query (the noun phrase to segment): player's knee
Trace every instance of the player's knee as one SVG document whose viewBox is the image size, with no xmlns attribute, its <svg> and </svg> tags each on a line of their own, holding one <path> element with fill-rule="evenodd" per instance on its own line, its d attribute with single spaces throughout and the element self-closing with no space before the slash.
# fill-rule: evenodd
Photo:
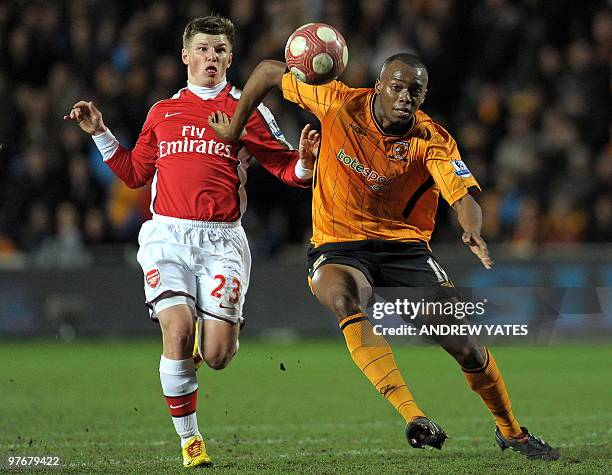
<svg viewBox="0 0 612 475">
<path fill-rule="evenodd" d="M 482 354 L 479 348 L 475 347 L 462 347 L 460 348 L 454 348 L 449 351 L 456 360 L 461 366 L 463 368 L 468 370 L 481 368 L 484 364 L 484 359 Z"/>
<path fill-rule="evenodd" d="M 334 312 L 339 319 L 361 312 L 359 303 L 359 299 L 345 292 L 341 292 L 334 295 L 331 300 L 331 307 Z"/>
<path fill-rule="evenodd" d="M 195 330 L 194 320 L 190 309 L 186 306 L 175 306 L 162 310 L 158 315 L 159 320 L 164 336 L 164 340 L 176 348 L 186 348 L 193 345 L 193 341 Z"/>
<path fill-rule="evenodd" d="M 205 352 L 204 359 L 207 365 L 212 369 L 217 370 L 221 370 L 227 367 L 235 354 L 234 350 L 226 349 L 228 350 L 221 350 L 210 352 Z"/>
<path fill-rule="evenodd" d="M 231 361 L 231 357 L 225 357 L 217 356 L 219 357 L 211 358 L 205 360 L 207 365 L 212 369 L 217 370 L 221 370 L 227 367 L 228 366 L 230 361 Z"/>
</svg>

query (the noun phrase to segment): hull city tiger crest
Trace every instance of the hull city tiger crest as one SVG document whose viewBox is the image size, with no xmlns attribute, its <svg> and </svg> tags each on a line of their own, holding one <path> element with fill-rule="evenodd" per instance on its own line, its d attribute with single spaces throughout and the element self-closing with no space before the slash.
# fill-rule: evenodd
<svg viewBox="0 0 612 475">
<path fill-rule="evenodd" d="M 387 155 L 387 157 L 393 160 L 400 161 L 409 161 L 410 159 L 408 156 L 409 147 L 409 143 L 405 141 L 399 141 L 392 145 L 391 155 Z"/>
</svg>

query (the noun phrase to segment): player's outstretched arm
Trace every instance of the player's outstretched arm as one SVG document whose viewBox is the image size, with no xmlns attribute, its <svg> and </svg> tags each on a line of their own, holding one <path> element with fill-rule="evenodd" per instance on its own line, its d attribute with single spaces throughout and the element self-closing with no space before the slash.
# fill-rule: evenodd
<svg viewBox="0 0 612 475">
<path fill-rule="evenodd" d="M 137 188 L 149 183 L 155 172 L 155 159 L 157 152 L 157 146 L 151 127 L 147 126 L 147 121 L 133 151 L 123 148 L 118 141 L 104 123 L 102 114 L 91 101 L 79 101 L 73 105 L 68 115 L 63 116 L 64 120 L 77 122 L 81 129 L 92 137 L 104 161 L 119 178 L 130 188 Z"/>
<path fill-rule="evenodd" d="M 458 219 L 460 224 L 464 231 L 462 236 L 462 240 L 465 244 L 470 246 L 470 250 L 478 257 L 486 269 L 491 269 L 494 264 L 489 254 L 487 245 L 483 238 L 480 236 L 482 224 L 482 210 L 472 196 L 468 194 L 456 201 L 452 206 L 454 210 L 458 213 Z"/>
<path fill-rule="evenodd" d="M 281 89 L 282 81 L 282 77 L 286 69 L 286 64 L 278 61 L 269 60 L 265 60 L 259 63 L 249 78 L 242 93 L 236 109 L 230 122 L 223 112 L 218 111 L 209 115 L 208 122 L 219 138 L 229 141 L 234 141 L 238 140 L 250 116 L 271 89 L 275 86 Z"/>
<path fill-rule="evenodd" d="M 77 122 L 81 129 L 90 135 L 98 135 L 105 132 L 107 129 L 103 121 L 102 113 L 97 109 L 92 101 L 78 101 L 72 108 L 68 115 L 63 116 L 64 120 Z"/>
</svg>

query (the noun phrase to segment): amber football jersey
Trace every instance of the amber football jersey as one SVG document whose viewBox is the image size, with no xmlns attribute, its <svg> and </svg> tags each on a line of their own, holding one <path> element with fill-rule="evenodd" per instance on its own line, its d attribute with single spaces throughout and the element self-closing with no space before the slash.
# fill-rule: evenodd
<svg viewBox="0 0 612 475">
<path fill-rule="evenodd" d="M 328 243 L 372 239 L 428 242 L 433 231 L 439 194 L 450 204 L 467 194 L 480 192 L 479 185 L 461 159 L 456 143 L 449 133 L 421 111 L 417 111 L 415 123 L 411 130 L 403 135 L 392 135 L 384 132 L 373 117 L 374 90 L 370 88 L 353 89 L 336 80 L 316 87 L 298 81 L 288 72 L 282 78 L 282 88 L 284 97 L 316 115 L 321 123 L 321 142 L 319 155 L 315 168 L 312 209 L 313 229 L 312 244 L 316 246 Z"/>
</svg>

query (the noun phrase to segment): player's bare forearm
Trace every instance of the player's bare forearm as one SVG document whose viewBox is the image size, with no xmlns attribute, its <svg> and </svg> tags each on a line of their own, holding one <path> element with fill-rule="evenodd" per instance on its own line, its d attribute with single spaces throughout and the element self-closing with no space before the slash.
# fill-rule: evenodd
<svg viewBox="0 0 612 475">
<path fill-rule="evenodd" d="M 473 233 L 477 235 L 480 235 L 482 224 L 482 212 L 480 207 L 471 195 L 467 194 L 455 202 L 452 206 L 454 210 L 458 213 L 458 219 L 459 223 L 465 232 Z"/>
<path fill-rule="evenodd" d="M 209 124 L 220 138 L 230 141 L 236 141 L 240 136 L 251 115 L 267 94 L 274 86 L 281 88 L 282 81 L 282 77 L 286 69 L 286 64 L 278 61 L 270 60 L 264 60 L 258 64 L 249 78 L 242 93 L 236 109 L 230 123 L 222 114 L 224 113 L 216 112 L 210 115 L 208 120 Z"/>
<path fill-rule="evenodd" d="M 452 206 L 454 210 L 458 213 L 458 220 L 463 230 L 462 240 L 465 244 L 470 246 L 470 250 L 480 259 L 484 267 L 489 269 L 493 266 L 493 262 L 489 255 L 487 244 L 480 235 L 482 226 L 482 210 L 472 196 L 468 194 L 456 201 Z"/>
<path fill-rule="evenodd" d="M 259 63 L 249 78 L 242 93 L 231 123 L 230 131 L 237 137 L 246 124 L 249 117 L 273 87 L 281 88 L 282 82 L 282 77 L 286 69 L 286 64 L 282 62 L 271 60 L 265 60 Z"/>
</svg>

